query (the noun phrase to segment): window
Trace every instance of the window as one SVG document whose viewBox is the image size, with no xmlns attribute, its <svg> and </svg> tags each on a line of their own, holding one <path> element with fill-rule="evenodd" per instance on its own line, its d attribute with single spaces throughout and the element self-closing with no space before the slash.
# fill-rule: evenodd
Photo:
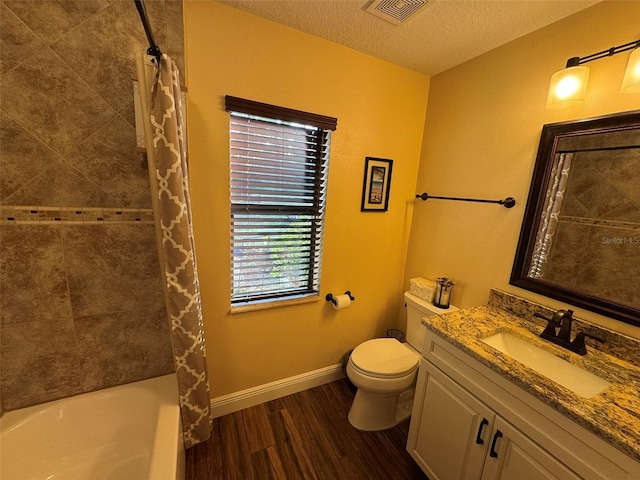
<svg viewBox="0 0 640 480">
<path fill-rule="evenodd" d="M 297 298 L 319 294 L 319 288 L 328 163 L 331 131 L 336 129 L 337 119 L 227 96 L 225 100 L 226 110 L 230 112 L 231 230 L 231 303 L 237 306 L 256 303 Z"/>
</svg>

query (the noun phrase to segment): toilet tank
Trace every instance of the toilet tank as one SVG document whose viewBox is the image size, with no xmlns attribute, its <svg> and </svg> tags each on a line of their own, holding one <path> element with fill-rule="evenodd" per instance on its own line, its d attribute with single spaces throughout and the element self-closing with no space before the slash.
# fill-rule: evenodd
<svg viewBox="0 0 640 480">
<path fill-rule="evenodd" d="M 406 340 L 417 352 L 422 352 L 426 328 L 421 322 L 422 318 L 450 312 L 458 310 L 458 308 L 452 305 L 447 309 L 440 308 L 427 301 L 408 292 L 405 292 L 404 296 L 406 308 L 407 323 L 406 334 Z"/>
</svg>

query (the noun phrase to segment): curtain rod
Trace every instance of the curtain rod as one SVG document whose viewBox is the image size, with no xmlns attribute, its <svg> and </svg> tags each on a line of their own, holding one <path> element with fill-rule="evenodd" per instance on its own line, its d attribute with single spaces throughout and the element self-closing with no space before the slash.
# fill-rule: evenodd
<svg viewBox="0 0 640 480">
<path fill-rule="evenodd" d="M 503 200 L 491 200 L 479 199 L 465 198 L 455 197 L 433 196 L 426 193 L 416 194 L 416 198 L 420 198 L 424 201 L 430 198 L 433 199 L 437 199 L 450 200 L 472 202 L 491 203 L 503 205 L 506 208 L 511 208 L 516 205 L 516 201 L 513 197 L 508 197 Z"/>
<path fill-rule="evenodd" d="M 159 67 L 162 53 L 158 45 L 156 44 L 146 11 L 144 0 L 134 0 L 137 9 L 147 37 L 150 46 L 146 53 L 155 57 L 157 61 L 157 64 Z"/>
</svg>

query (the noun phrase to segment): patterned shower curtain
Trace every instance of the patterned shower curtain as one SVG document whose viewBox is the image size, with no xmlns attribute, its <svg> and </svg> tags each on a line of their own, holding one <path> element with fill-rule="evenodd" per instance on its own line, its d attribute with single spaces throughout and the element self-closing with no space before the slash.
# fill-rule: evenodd
<svg viewBox="0 0 640 480">
<path fill-rule="evenodd" d="M 158 215 L 162 238 L 161 258 L 164 262 L 167 308 L 170 320 L 174 355 L 178 385 L 185 447 L 188 448 L 209 438 L 211 434 L 211 411 L 204 336 L 191 216 L 187 162 L 185 117 L 181 94 L 179 71 L 171 58 L 164 54 L 153 87 L 150 104 L 152 156 L 149 167 L 154 163 L 157 183 Z"/>
<path fill-rule="evenodd" d="M 556 161 L 552 168 L 550 179 L 550 183 L 547 189 L 544 205 L 532 256 L 532 260 L 529 272 L 529 277 L 536 278 L 543 278 L 549 261 L 549 254 L 554 238 L 556 232 L 560 214 L 568 181 L 569 173 L 574 155 L 574 152 L 556 154 Z"/>
</svg>

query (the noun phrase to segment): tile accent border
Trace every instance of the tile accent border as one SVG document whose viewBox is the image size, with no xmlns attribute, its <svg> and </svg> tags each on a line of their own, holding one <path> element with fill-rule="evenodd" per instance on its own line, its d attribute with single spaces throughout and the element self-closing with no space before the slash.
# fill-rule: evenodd
<svg viewBox="0 0 640 480">
<path fill-rule="evenodd" d="M 588 218 L 574 216 L 560 215 L 558 220 L 564 222 L 607 227 L 624 229 L 640 231 L 640 224 L 626 221 L 612 220 Z"/>
<path fill-rule="evenodd" d="M 4 225 L 13 224 L 81 224 L 92 225 L 129 223 L 154 224 L 153 209 L 126 208 L 49 207 L 35 206 L 0 206 L 0 224 Z"/>
</svg>

